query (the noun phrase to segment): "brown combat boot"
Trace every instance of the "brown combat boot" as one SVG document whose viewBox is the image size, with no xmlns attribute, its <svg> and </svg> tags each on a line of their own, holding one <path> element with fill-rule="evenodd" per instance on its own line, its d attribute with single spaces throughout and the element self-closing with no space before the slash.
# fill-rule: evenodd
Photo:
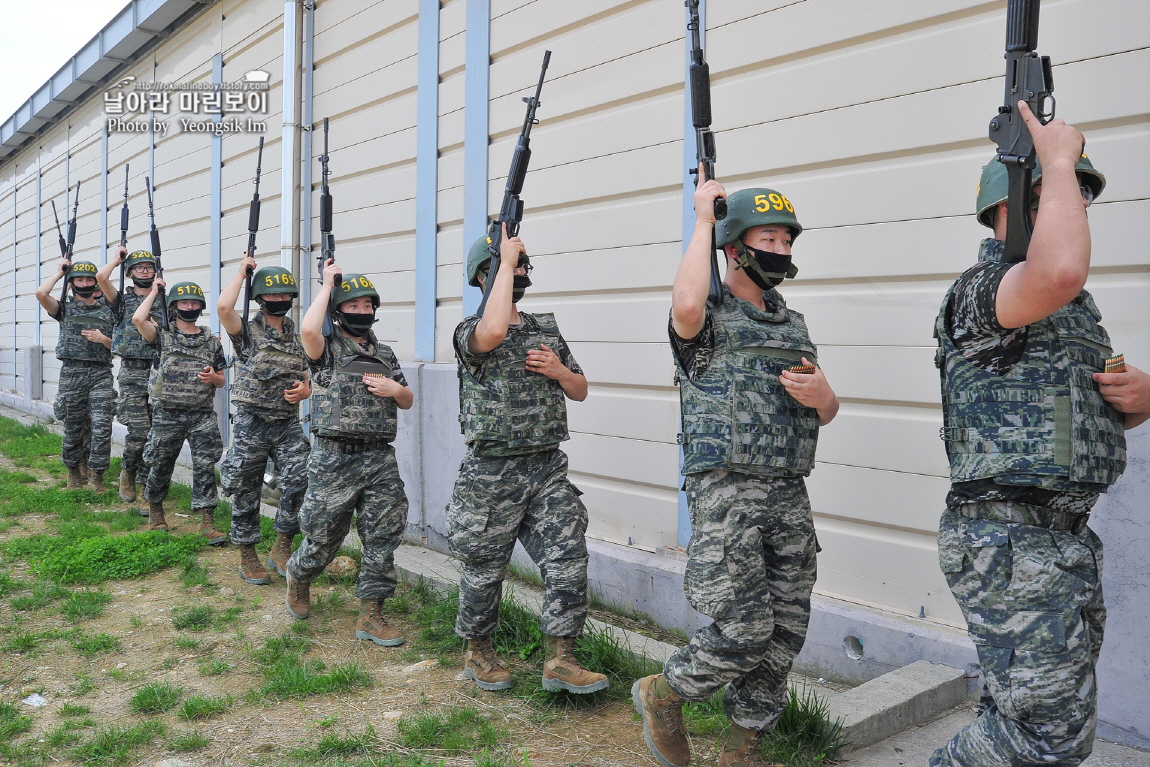
<svg viewBox="0 0 1150 767">
<path fill-rule="evenodd" d="M 149 516 L 148 523 L 145 530 L 161 530 L 167 532 L 169 528 L 165 518 L 165 514 L 162 502 L 149 502 Z"/>
<path fill-rule="evenodd" d="M 218 530 L 214 525 L 214 509 L 204 509 L 202 512 L 202 520 L 198 530 L 200 534 L 205 536 L 209 545 L 223 545 L 227 543 L 228 538 L 226 534 Z"/>
<path fill-rule="evenodd" d="M 507 668 L 500 662 L 493 649 L 490 637 L 483 637 L 475 639 L 468 639 L 465 654 L 464 676 L 474 681 L 480 689 L 491 691 L 507 689 L 513 686 L 512 676 Z"/>
<path fill-rule="evenodd" d="M 107 489 L 103 483 L 104 479 L 105 471 L 101 470 L 91 470 L 90 473 L 88 486 L 93 492 L 101 494 L 105 493 Z"/>
<path fill-rule="evenodd" d="M 90 474 L 90 470 L 87 462 L 87 458 L 81 458 L 78 468 L 83 485 L 88 482 Z"/>
<path fill-rule="evenodd" d="M 590 671 L 582 666 L 574 654 L 575 637 L 547 637 L 548 657 L 543 670 L 542 685 L 545 690 L 554 691 L 564 690 L 576 694 L 586 694 L 605 689 L 609 686 L 609 681 L 605 675 Z"/>
<path fill-rule="evenodd" d="M 134 474 L 122 469 L 118 478 L 118 491 L 120 499 L 127 503 L 135 502 L 137 498 L 136 483 L 136 478 Z"/>
<path fill-rule="evenodd" d="M 632 697 L 635 708 L 642 717 L 645 740 L 652 754 L 663 767 L 688 767 L 690 760 L 690 748 L 685 732 L 682 716 L 683 699 L 668 688 L 662 673 L 638 679 L 632 687 Z"/>
<path fill-rule="evenodd" d="M 240 559 L 239 576 L 248 583 L 255 585 L 265 585 L 271 583 L 271 576 L 261 563 L 255 550 L 255 544 L 240 544 Z"/>
<path fill-rule="evenodd" d="M 307 619 L 310 613 L 310 584 L 299 582 L 287 574 L 286 607 L 294 617 L 301 620 Z"/>
<path fill-rule="evenodd" d="M 267 564 L 271 567 L 281 576 L 286 578 L 287 574 L 287 562 L 292 553 L 291 548 L 293 537 L 281 532 L 277 532 L 276 537 L 271 550 L 268 555 Z"/>
<path fill-rule="evenodd" d="M 83 488 L 86 482 L 86 480 L 81 474 L 79 466 L 72 468 L 68 468 L 68 477 L 66 487 L 67 490 Z"/>
<path fill-rule="evenodd" d="M 715 767 L 786 767 L 780 763 L 768 763 L 763 760 L 759 753 L 762 742 L 763 734 L 762 730 L 746 729 L 732 722 L 720 757 Z"/>
<path fill-rule="evenodd" d="M 403 644 L 405 638 L 387 623 L 382 613 L 383 599 L 361 601 L 360 615 L 356 625 L 355 635 L 357 639 L 370 641 L 383 646 L 397 646 Z"/>
</svg>

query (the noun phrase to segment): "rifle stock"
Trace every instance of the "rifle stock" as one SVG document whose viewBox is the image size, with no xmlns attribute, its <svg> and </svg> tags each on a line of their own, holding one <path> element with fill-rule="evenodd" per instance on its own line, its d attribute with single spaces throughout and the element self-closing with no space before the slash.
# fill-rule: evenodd
<svg viewBox="0 0 1150 767">
<path fill-rule="evenodd" d="M 507 225 L 508 236 L 517 236 L 523 216 L 524 204 L 520 197 L 531 157 L 530 140 L 531 128 L 539 122 L 535 115 L 541 103 L 540 97 L 551 54 L 551 50 L 546 50 L 544 56 L 534 97 L 523 97 L 523 101 L 528 104 L 523 126 L 514 151 L 499 216 L 489 226 L 487 235 L 491 257 L 484 292 L 476 314 L 482 317 L 499 268 L 503 224 Z"/>
<path fill-rule="evenodd" d="M 1003 104 L 989 124 L 989 136 L 997 145 L 997 159 L 1006 166 L 1008 179 L 1008 207 L 1004 258 L 1009 261 L 1025 260 L 1032 232 L 1030 210 L 1032 194 L 1032 180 L 1036 154 L 1031 135 L 1017 107 L 1018 101 L 1024 101 L 1043 125 L 1053 118 L 1056 104 L 1053 95 L 1054 88 L 1050 58 L 1036 54 L 1040 0 L 1009 0 L 1007 11 L 1005 95 Z"/>
</svg>

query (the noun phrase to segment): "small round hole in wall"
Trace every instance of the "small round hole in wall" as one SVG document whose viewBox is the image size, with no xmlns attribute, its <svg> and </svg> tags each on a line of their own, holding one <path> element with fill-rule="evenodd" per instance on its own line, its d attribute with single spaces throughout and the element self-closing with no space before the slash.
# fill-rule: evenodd
<svg viewBox="0 0 1150 767">
<path fill-rule="evenodd" d="M 844 638 L 842 645 L 845 653 L 847 657 L 853 660 L 861 660 L 864 656 L 864 646 L 862 640 L 856 636 L 851 635 Z"/>
</svg>

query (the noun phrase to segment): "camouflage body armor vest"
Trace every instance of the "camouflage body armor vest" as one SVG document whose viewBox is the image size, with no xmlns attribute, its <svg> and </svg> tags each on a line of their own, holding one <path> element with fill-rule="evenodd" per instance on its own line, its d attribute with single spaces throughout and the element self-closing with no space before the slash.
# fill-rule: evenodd
<svg viewBox="0 0 1150 767">
<path fill-rule="evenodd" d="M 237 356 L 235 360 L 236 378 L 230 388 L 232 400 L 243 405 L 249 405 L 285 418 L 298 415 L 298 405 L 287 402 L 282 394 L 296 382 L 305 380 L 307 367 L 304 350 L 290 318 L 284 317 L 284 331 L 280 333 L 268 328 L 263 312 L 247 326 L 251 341 L 251 351 L 246 362 Z"/>
<path fill-rule="evenodd" d="M 61 360 L 72 360 L 98 362 L 111 365 L 111 352 L 105 345 L 88 341 L 81 333 L 83 330 L 96 329 L 109 336 L 112 332 L 113 317 L 109 303 L 103 298 L 97 299 L 95 305 L 89 306 L 69 296 L 64 307 L 64 320 L 61 324 L 56 351 L 57 358 Z"/>
<path fill-rule="evenodd" d="M 329 341 L 334 360 L 329 383 L 320 386 L 320 375 L 313 382 L 313 393 L 311 397 L 311 425 L 319 436 L 393 440 L 397 431 L 397 407 L 394 398 L 377 396 L 368 390 L 362 379 L 365 374 L 393 377 L 394 373 L 390 364 L 378 354 L 378 343 L 373 332 L 368 335 L 369 343 L 366 349 L 336 331 Z"/>
<path fill-rule="evenodd" d="M 785 392 L 778 374 L 801 363 L 802 356 L 813 362 L 817 355 L 802 315 L 787 308 L 780 294 L 773 289 L 766 292 L 767 312 L 732 297 L 724 285 L 722 302 L 710 304 L 715 346 L 708 369 L 692 381 L 676 359 L 681 398 L 682 430 L 679 439 L 684 451 L 684 474 L 721 469 L 768 476 L 807 476 L 813 468 L 819 425 L 817 410 L 802 405 Z"/>
<path fill-rule="evenodd" d="M 170 410 L 213 410 L 216 387 L 210 384 L 201 382 L 198 376 L 205 366 L 213 366 L 222 352 L 221 342 L 206 329 L 202 328 L 197 336 L 189 336 L 170 330 L 160 330 L 161 352 L 158 369 L 152 378 L 150 394 L 152 403 L 157 407 Z"/>
<path fill-rule="evenodd" d="M 554 315 L 521 313 L 523 328 L 509 331 L 519 336 L 513 344 L 506 340 L 490 352 L 484 363 L 483 382 L 478 381 L 460 361 L 458 369 L 461 385 L 460 419 L 462 432 L 468 444 L 478 441 L 496 441 L 511 447 L 549 447 L 569 439 L 565 394 L 557 381 L 526 369 L 527 351 L 539 349 L 542 343 L 555 350 L 560 342 L 559 330 Z"/>
<path fill-rule="evenodd" d="M 132 320 L 132 316 L 146 296 L 138 296 L 131 287 L 126 287 L 122 294 L 121 303 L 123 315 L 112 331 L 112 353 L 122 358 L 133 359 L 154 360 L 156 355 L 154 347 L 145 342 Z M 158 300 L 153 302 L 150 316 L 158 328 L 163 323 Z"/>
<path fill-rule="evenodd" d="M 1101 316 L 1090 294 L 1084 290 L 1073 301 L 1046 318 L 1028 326 L 1026 346 L 1022 356 L 1007 375 L 999 376 L 969 363 L 951 339 L 945 324 L 952 288 L 945 297 L 934 330 L 940 346 L 935 358 L 941 374 L 944 426 L 940 433 L 945 442 L 953 482 L 992 478 L 999 484 L 1033 486 L 1059 491 L 1098 492 L 1098 485 L 1112 485 L 1127 466 L 1123 415 L 1102 399 L 1091 373 L 1103 372 L 1105 359 L 1112 354 L 1109 336 L 1099 322 Z"/>
</svg>

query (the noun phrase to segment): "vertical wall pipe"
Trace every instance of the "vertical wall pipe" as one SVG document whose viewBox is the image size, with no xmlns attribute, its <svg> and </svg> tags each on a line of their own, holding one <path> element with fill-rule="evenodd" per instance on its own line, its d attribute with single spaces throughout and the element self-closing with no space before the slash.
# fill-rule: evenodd
<svg viewBox="0 0 1150 767">
<path fill-rule="evenodd" d="M 417 123 L 416 237 L 415 356 L 416 361 L 434 362 L 436 333 L 437 259 L 438 109 L 440 9 L 440 0 L 420 0 L 419 17 Z"/>
<path fill-rule="evenodd" d="M 466 275 L 466 253 L 471 244 L 486 232 L 488 208 L 489 93 L 490 41 L 490 0 L 467 0 L 466 15 L 465 84 L 464 197 L 463 247 L 460 256 L 464 262 L 461 276 L 464 318 L 474 313 L 481 298 L 481 291 L 468 285 Z"/>
<path fill-rule="evenodd" d="M 295 311 L 297 325 L 303 314 L 311 304 L 314 261 L 312 250 L 313 144 L 314 50 L 314 3 L 309 0 L 304 4 L 303 31 L 302 96 L 301 169 L 300 263 L 297 278 L 299 297 Z M 305 433 L 310 435 L 310 400 L 301 402 L 300 413 Z"/>
<path fill-rule="evenodd" d="M 299 57 L 301 25 L 300 20 L 301 0 L 285 0 L 283 21 L 284 43 L 282 93 L 281 174 L 280 254 L 282 267 L 296 273 L 296 259 L 299 242 L 297 220 L 298 210 L 297 185 L 300 160 L 297 138 L 299 123 Z"/>
<path fill-rule="evenodd" d="M 37 146 L 36 186 L 36 212 L 35 227 L 36 231 L 35 254 L 37 279 L 41 273 L 40 265 L 42 261 L 42 252 L 41 248 L 42 230 L 42 147 Z M 41 326 L 38 318 L 35 327 L 35 345 L 41 345 Z M 36 282 L 37 288 L 40 282 L 38 278 Z"/>
<path fill-rule="evenodd" d="M 101 222 L 101 243 L 102 255 L 100 261 L 102 265 L 106 265 L 108 258 L 108 223 L 109 201 L 108 185 L 109 181 L 109 135 L 106 121 L 101 130 L 101 174 L 102 178 L 101 193 L 101 205 L 102 209 Z"/>
<path fill-rule="evenodd" d="M 17 225 L 18 211 L 17 203 L 18 181 L 18 164 L 13 164 L 13 191 L 12 195 L 13 207 L 13 326 L 13 345 L 12 349 L 13 359 L 13 382 L 12 389 L 16 391 L 18 376 L 17 348 L 18 340 L 17 336 L 18 308 L 18 229 Z"/>
<path fill-rule="evenodd" d="M 214 132 L 210 138 L 210 233 L 209 237 L 210 257 L 209 294 L 213 302 L 218 301 L 223 285 L 222 228 L 222 135 Z M 217 417 L 222 440 L 227 445 L 230 441 L 230 388 L 232 368 L 228 366 L 226 374 L 229 385 L 222 388 L 216 398 Z M 222 83 L 222 52 L 217 52 L 212 59 L 212 83 Z M 217 337 L 221 332 L 219 312 L 214 309 L 210 312 L 210 328 Z M 212 118 L 213 124 L 222 121 L 222 115 L 216 113 Z"/>
</svg>

